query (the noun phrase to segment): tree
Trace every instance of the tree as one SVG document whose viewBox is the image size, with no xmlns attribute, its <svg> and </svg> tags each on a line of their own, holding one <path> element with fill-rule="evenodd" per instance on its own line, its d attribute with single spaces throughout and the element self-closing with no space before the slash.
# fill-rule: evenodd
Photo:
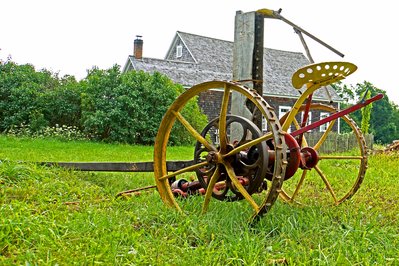
<svg viewBox="0 0 399 266">
<path fill-rule="evenodd" d="M 364 134 L 369 134 L 370 120 L 372 108 L 372 103 L 362 108 L 361 111 L 362 118 L 361 123 L 361 129 Z M 369 99 L 371 95 L 371 91 L 367 91 L 365 94 L 365 99 Z"/>
<path fill-rule="evenodd" d="M 390 102 L 389 98 L 384 90 L 377 88 L 369 82 L 365 81 L 362 83 L 358 83 L 354 86 L 352 85 L 349 87 L 345 86 L 340 83 L 335 84 L 334 87 L 340 96 L 348 100 L 342 104 L 342 108 L 352 105 L 356 101 L 362 98 L 366 91 L 370 91 L 366 97 L 373 97 L 380 93 L 384 95 L 384 98 L 373 103 L 372 111 L 362 110 L 364 111 L 359 110 L 350 114 L 350 117 L 354 119 L 357 124 L 362 126 L 369 125 L 369 132 L 373 134 L 375 141 L 384 144 L 389 143 L 396 139 L 399 139 L 399 112 L 398 108 L 394 103 Z M 341 129 L 345 132 L 345 130 L 349 130 L 349 128 L 342 127 Z M 364 127 L 363 130 L 367 130 Z"/>
</svg>

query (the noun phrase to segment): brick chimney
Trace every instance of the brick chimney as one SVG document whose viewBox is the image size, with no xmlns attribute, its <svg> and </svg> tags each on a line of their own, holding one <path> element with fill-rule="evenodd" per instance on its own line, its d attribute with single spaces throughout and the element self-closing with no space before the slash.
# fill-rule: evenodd
<svg viewBox="0 0 399 266">
<path fill-rule="evenodd" d="M 143 43 L 142 36 L 138 35 L 136 35 L 136 39 L 134 41 L 134 48 L 133 55 L 136 59 L 140 59 L 142 58 L 143 48 Z"/>
</svg>

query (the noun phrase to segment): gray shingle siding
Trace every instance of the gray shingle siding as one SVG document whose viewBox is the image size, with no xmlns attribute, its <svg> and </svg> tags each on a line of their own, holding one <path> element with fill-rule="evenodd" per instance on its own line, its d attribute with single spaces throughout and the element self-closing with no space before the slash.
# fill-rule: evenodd
<svg viewBox="0 0 399 266">
<path fill-rule="evenodd" d="M 232 80 L 233 54 L 233 42 L 186 33 L 178 31 L 175 36 L 169 49 L 164 59 L 158 59 L 148 58 L 136 59 L 132 56 L 129 57 L 124 69 L 125 72 L 132 69 L 152 72 L 157 71 L 168 76 L 175 82 L 181 84 L 186 87 L 190 87 L 196 84 L 211 80 Z M 265 48 L 264 53 L 264 84 L 263 86 L 264 96 L 297 98 L 300 94 L 291 84 L 291 75 L 298 69 L 310 63 L 302 53 Z M 317 90 L 313 96 L 314 100 L 327 101 L 327 95 L 324 89 Z M 333 101 L 340 101 L 340 98 L 332 88 L 328 87 L 329 92 L 332 97 Z M 182 44 L 182 57 L 176 58 L 176 47 Z"/>
</svg>

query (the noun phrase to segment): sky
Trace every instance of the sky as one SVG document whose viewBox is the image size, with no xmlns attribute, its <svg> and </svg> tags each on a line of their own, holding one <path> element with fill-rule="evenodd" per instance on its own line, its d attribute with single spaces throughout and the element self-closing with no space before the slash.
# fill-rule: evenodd
<svg viewBox="0 0 399 266">
<path fill-rule="evenodd" d="M 111 0 L 0 0 L 0 60 L 4 60 L 9 56 L 18 64 L 30 63 L 39 70 L 44 68 L 63 75 L 74 75 L 78 80 L 85 77 L 88 70 L 95 66 L 105 70 L 117 64 L 123 67 L 129 55 L 133 54 L 133 42 L 137 34 L 143 36 L 143 56 L 163 59 L 177 31 L 181 31 L 229 41 L 234 41 L 234 18 L 237 11 L 249 12 L 264 8 L 275 10 L 282 9 L 281 15 L 344 54 L 342 58 L 309 38 L 305 38 L 315 62 L 330 61 L 347 61 L 358 65 L 358 70 L 346 79 L 344 83 L 353 85 L 367 81 L 387 92 L 389 99 L 399 105 L 399 90 L 397 65 L 399 61 L 399 40 L 396 29 L 399 22 L 396 5 L 396 1 L 388 0 L 373 1 L 369 0 L 358 1 L 338 0 L 331 1 L 309 0 L 203 0 L 199 1 L 177 0 Z M 265 19 L 264 45 L 269 48 L 305 53 L 303 46 L 291 26 L 280 20 Z"/>
</svg>

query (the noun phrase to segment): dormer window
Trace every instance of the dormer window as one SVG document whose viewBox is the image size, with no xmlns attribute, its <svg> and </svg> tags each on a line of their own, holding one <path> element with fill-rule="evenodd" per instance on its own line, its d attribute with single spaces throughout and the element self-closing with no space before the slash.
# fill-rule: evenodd
<svg viewBox="0 0 399 266">
<path fill-rule="evenodd" d="M 182 57 L 182 53 L 183 47 L 182 45 L 177 45 L 176 50 L 176 58 L 178 58 Z"/>
</svg>

